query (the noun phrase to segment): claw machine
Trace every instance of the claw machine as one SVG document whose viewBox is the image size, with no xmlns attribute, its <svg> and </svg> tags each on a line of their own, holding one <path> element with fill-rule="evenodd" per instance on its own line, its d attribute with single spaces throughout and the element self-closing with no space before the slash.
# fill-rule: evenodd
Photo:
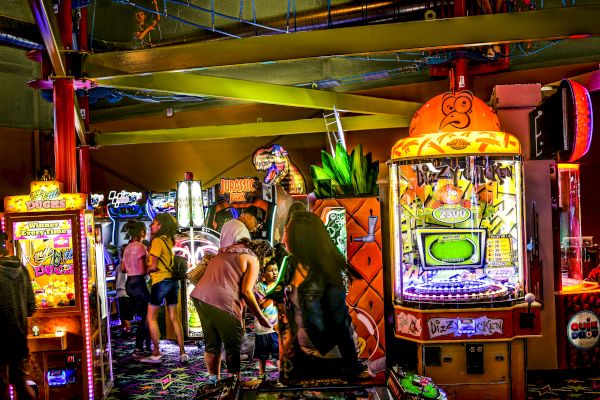
<svg viewBox="0 0 600 400">
<path fill-rule="evenodd" d="M 394 333 L 400 343 L 416 349 L 416 373 L 432 378 L 452 398 L 525 399 L 526 338 L 540 335 L 539 305 L 532 294 L 527 294 L 527 274 L 525 254 L 521 147 L 517 137 L 499 130 L 498 119 L 488 106 L 468 91 L 440 95 L 427 102 L 414 116 L 410 126 L 410 135 L 394 144 L 389 165 L 389 191 L 394 320 Z"/>
<path fill-rule="evenodd" d="M 2 228 L 7 234 L 11 253 L 19 258 L 30 274 L 36 303 L 36 311 L 29 319 L 29 332 L 28 339 L 31 355 L 32 377 L 39 388 L 39 399 L 58 399 L 71 400 L 105 398 L 113 384 L 110 338 L 110 314 L 107 309 L 106 298 L 100 296 L 99 284 L 105 280 L 103 268 L 97 268 L 94 226 L 93 211 L 86 209 L 86 195 L 78 193 L 62 193 L 62 185 L 55 181 L 33 181 L 29 195 L 6 196 L 4 203 L 5 212 L 2 216 Z"/>
</svg>

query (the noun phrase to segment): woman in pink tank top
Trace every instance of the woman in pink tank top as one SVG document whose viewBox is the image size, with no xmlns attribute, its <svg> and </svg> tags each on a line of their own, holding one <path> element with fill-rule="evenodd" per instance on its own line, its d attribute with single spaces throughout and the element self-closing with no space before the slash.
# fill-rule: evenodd
<svg viewBox="0 0 600 400">
<path fill-rule="evenodd" d="M 219 253 L 210 260 L 206 271 L 190 295 L 193 300 L 200 317 L 203 330 L 205 345 L 205 360 L 210 375 L 209 382 L 216 382 L 220 377 L 221 351 L 221 344 L 225 347 L 227 367 L 230 374 L 240 375 L 240 352 L 243 332 L 242 323 L 242 306 L 244 301 L 262 326 L 269 327 L 269 323 L 262 313 L 254 296 L 253 289 L 258 277 L 259 263 L 255 254 L 243 244 L 249 242 L 250 238 L 249 232 L 241 222 L 236 220 L 231 220 L 224 224 L 221 233 L 221 243 L 229 246 L 220 248 Z"/>
</svg>

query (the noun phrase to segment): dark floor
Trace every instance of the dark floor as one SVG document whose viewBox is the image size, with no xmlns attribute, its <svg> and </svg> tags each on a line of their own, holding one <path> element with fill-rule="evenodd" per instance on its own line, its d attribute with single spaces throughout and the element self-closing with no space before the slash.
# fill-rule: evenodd
<svg viewBox="0 0 600 400">
<path fill-rule="evenodd" d="M 204 384 L 208 376 L 203 357 L 203 348 L 192 342 L 186 343 L 186 350 L 190 356 L 190 361 L 185 366 L 178 362 L 178 346 L 172 341 L 161 341 L 161 350 L 163 354 L 163 362 L 158 365 L 143 364 L 133 359 L 131 355 L 134 348 L 134 336 L 130 334 L 123 334 L 118 326 L 113 328 L 113 366 L 115 385 L 107 400 L 128 399 L 134 400 L 141 399 L 193 399 L 199 387 Z M 600 370 L 570 370 L 566 371 L 531 371 L 528 375 L 528 387 L 527 400 L 546 400 L 563 399 L 586 400 L 600 400 Z M 278 399 L 381 399 L 386 397 L 382 390 L 362 389 L 342 389 L 335 391 L 275 391 L 268 393 L 246 393 L 244 398 L 249 399 L 273 400 Z M 254 379 L 257 373 L 256 361 L 251 358 L 242 361 L 242 382 Z M 268 379 L 274 386 L 278 377 L 277 371 L 268 372 Z"/>
<path fill-rule="evenodd" d="M 587 400 L 600 400 L 600 370 L 566 370 L 564 371 L 530 371 L 528 374 L 528 400 L 536 400 L 541 399 L 545 400 L 564 399 Z"/>
</svg>

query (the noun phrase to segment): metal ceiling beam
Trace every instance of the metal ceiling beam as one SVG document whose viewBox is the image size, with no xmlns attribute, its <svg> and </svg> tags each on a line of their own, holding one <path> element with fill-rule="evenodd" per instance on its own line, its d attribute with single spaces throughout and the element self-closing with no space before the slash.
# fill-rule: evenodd
<svg viewBox="0 0 600 400">
<path fill-rule="evenodd" d="M 97 80 L 98 86 L 129 90 L 147 90 L 174 93 L 191 96 L 207 96 L 229 98 L 253 102 L 326 110 L 332 110 L 334 105 L 341 111 L 365 114 L 386 114 L 410 116 L 420 107 L 418 103 L 333 92 L 233 79 L 207 76 L 188 73 L 177 73 L 159 72 L 161 73 L 120 76 Z"/>
<path fill-rule="evenodd" d="M 66 71 L 64 54 L 64 47 L 59 32 L 58 25 L 56 18 L 52 9 L 48 2 L 43 0 L 29 0 L 31 10 L 40 32 L 43 41 L 54 71 L 55 77 L 60 78 L 66 78 Z M 75 98 L 74 109 L 75 107 L 74 120 L 75 129 L 79 138 L 80 144 L 86 145 L 85 126 L 79 107 Z"/>
<path fill-rule="evenodd" d="M 214 139 L 271 136 L 278 135 L 287 135 L 325 132 L 324 120 L 321 118 L 287 121 L 250 123 L 229 125 L 205 126 L 183 128 L 105 133 L 97 133 L 94 137 L 96 146 L 130 145 L 135 144 L 206 140 Z M 380 115 L 373 115 L 369 116 L 361 116 L 343 117 L 341 121 L 345 131 L 353 131 L 377 129 L 404 128 L 409 126 L 410 118 L 402 116 Z"/>
<path fill-rule="evenodd" d="M 520 12 L 420 21 L 334 29 L 226 40 L 201 42 L 131 51 L 112 52 L 88 55 L 84 61 L 84 69 L 88 77 L 95 78 L 138 73 L 195 69 L 275 61 L 282 61 L 339 55 L 362 54 L 447 48 L 491 44 L 569 38 L 581 35 L 600 35 L 600 5 L 591 5 Z"/>
</svg>

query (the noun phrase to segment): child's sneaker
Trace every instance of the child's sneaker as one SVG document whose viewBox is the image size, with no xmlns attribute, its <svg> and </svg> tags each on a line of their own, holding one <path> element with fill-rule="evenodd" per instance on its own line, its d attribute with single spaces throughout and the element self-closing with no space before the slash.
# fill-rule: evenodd
<svg viewBox="0 0 600 400">
<path fill-rule="evenodd" d="M 180 354 L 179 359 L 180 363 L 187 363 L 189 361 L 189 357 L 188 354 L 184 353 L 182 354 Z"/>
<path fill-rule="evenodd" d="M 216 375 L 209 375 L 207 382 L 207 384 L 217 385 L 218 380 Z"/>
</svg>

